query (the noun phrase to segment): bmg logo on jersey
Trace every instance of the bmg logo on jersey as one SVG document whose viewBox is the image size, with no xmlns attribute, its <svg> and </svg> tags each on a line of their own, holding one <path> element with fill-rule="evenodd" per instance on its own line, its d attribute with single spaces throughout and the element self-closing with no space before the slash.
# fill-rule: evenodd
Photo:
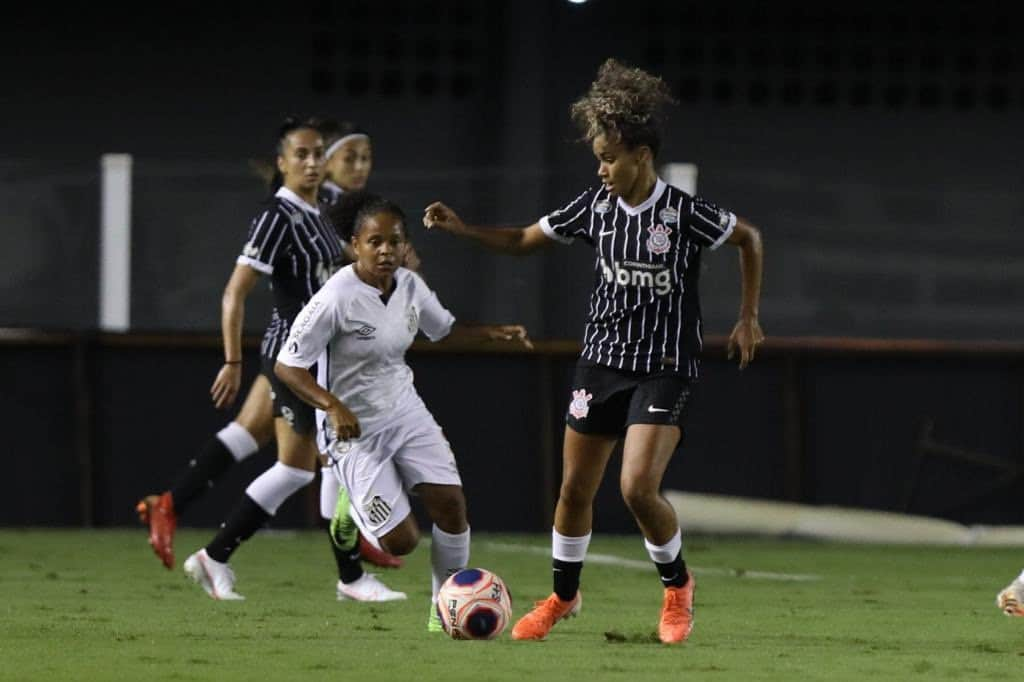
<svg viewBox="0 0 1024 682">
<path fill-rule="evenodd" d="M 665 295 L 672 291 L 672 273 L 665 265 L 624 260 L 622 264 L 614 263 L 610 266 L 602 260 L 601 266 L 604 279 L 609 283 L 614 283 L 620 286 L 629 286 L 655 288 L 657 295 Z"/>
</svg>

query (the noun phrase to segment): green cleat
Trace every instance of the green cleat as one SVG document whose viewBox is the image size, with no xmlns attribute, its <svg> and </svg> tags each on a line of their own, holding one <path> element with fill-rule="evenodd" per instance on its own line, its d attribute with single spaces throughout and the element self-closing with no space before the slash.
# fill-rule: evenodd
<svg viewBox="0 0 1024 682">
<path fill-rule="evenodd" d="M 444 630 L 436 605 L 432 603 L 430 609 L 427 624 L 427 632 L 443 632 Z"/>
<path fill-rule="evenodd" d="M 342 486 L 339 491 L 335 511 L 330 523 L 330 536 L 336 547 L 343 551 L 349 551 L 356 547 L 359 537 L 358 528 L 350 513 L 350 500 L 346 489 Z"/>
</svg>

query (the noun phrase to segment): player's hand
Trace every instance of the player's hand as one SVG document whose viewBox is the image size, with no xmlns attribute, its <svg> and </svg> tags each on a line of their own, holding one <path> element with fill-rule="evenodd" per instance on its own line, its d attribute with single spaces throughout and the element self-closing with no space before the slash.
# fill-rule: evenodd
<svg viewBox="0 0 1024 682">
<path fill-rule="evenodd" d="M 425 210 L 423 220 L 424 226 L 428 229 L 438 228 L 445 231 L 457 234 L 465 230 L 465 225 L 456 213 L 444 204 L 440 202 L 436 202 L 429 205 Z"/>
<path fill-rule="evenodd" d="M 361 429 L 357 418 L 346 406 L 339 401 L 336 401 L 325 411 L 336 437 L 340 440 L 348 440 L 354 438 L 358 438 L 361 434 Z"/>
<path fill-rule="evenodd" d="M 210 393 L 216 409 L 225 409 L 233 404 L 238 394 L 241 383 L 241 363 L 224 364 L 218 373 L 210 389 Z"/>
<path fill-rule="evenodd" d="M 497 325 L 487 328 L 487 338 L 494 341 L 504 341 L 511 342 L 531 350 L 534 348 L 532 342 L 529 338 L 525 327 L 521 325 Z"/>
<path fill-rule="evenodd" d="M 732 360 L 738 349 L 739 353 L 739 369 L 745 368 L 754 358 L 756 347 L 766 339 L 757 318 L 741 318 L 734 327 L 728 341 L 728 358 Z"/>
</svg>

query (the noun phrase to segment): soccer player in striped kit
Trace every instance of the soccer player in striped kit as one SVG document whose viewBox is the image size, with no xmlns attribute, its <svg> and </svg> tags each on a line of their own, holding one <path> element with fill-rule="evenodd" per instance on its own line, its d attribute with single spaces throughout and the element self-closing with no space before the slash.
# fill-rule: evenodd
<svg viewBox="0 0 1024 682">
<path fill-rule="evenodd" d="M 401 556 L 410 553 L 418 543 L 419 528 L 410 506 L 409 492 L 419 496 L 433 522 L 431 552 L 432 597 L 428 630 L 441 630 L 433 605 L 439 588 L 447 576 L 468 565 L 470 534 L 460 476 L 453 453 L 443 433 L 414 388 L 412 371 L 403 358 L 419 330 L 434 342 L 448 337 L 479 342 L 504 341 L 530 346 L 524 329 L 517 325 L 459 325 L 418 274 L 400 266 L 405 246 L 404 215 L 398 206 L 380 198 L 367 203 L 356 218 L 352 244 L 359 258 L 333 276 L 299 313 L 277 358 L 275 370 L 280 379 L 308 404 L 327 413 L 331 440 L 345 446 L 334 450 L 334 467 L 352 498 L 357 520 L 386 550 Z M 327 390 L 310 376 L 308 368 L 319 360 L 325 347 L 327 351 Z"/>
<path fill-rule="evenodd" d="M 278 382 L 272 371 L 273 358 L 289 330 L 291 321 L 304 304 L 344 261 L 341 239 L 316 205 L 316 194 L 324 173 L 324 148 L 321 134 L 310 124 L 289 120 L 279 129 L 277 167 L 281 183 L 265 209 L 253 220 L 248 239 L 224 292 L 222 320 L 225 362 L 210 391 L 217 406 L 227 406 L 234 400 L 240 386 L 242 320 L 245 300 L 262 275 L 269 275 L 276 304 L 261 347 L 262 371 L 254 382 L 238 419 L 216 438 L 218 447 L 207 447 L 170 491 L 139 503 L 150 524 L 152 546 L 168 567 L 173 566 L 172 539 L 178 513 L 234 462 L 255 451 L 260 444 L 275 436 L 278 447 L 278 462 L 248 486 L 245 496 L 210 545 L 186 559 L 184 569 L 216 599 L 241 598 L 234 590 L 234 576 L 226 561 L 233 551 L 273 515 L 284 500 L 313 479 L 317 458 L 313 413 Z M 358 559 L 335 552 L 337 561 L 348 568 L 351 585 L 363 587 L 369 597 L 389 592 L 373 576 L 364 576 Z"/>
<path fill-rule="evenodd" d="M 319 192 L 320 202 L 329 206 L 335 204 L 344 193 L 365 189 L 373 164 L 371 137 L 358 125 L 351 122 L 338 122 L 331 120 L 320 121 L 317 126 L 324 138 L 326 165 L 326 175 Z"/>
<path fill-rule="evenodd" d="M 645 545 L 665 587 L 658 635 L 666 643 L 683 642 L 691 632 L 695 581 L 683 561 L 681 533 L 674 510 L 659 492 L 664 471 L 682 436 L 681 425 L 693 383 L 699 378 L 702 327 L 698 291 L 701 254 L 727 243 L 739 247 L 742 290 L 739 318 L 729 339 L 730 356 L 738 350 L 740 368 L 747 366 L 763 336 L 758 320 L 762 264 L 761 234 L 752 224 L 717 206 L 664 183 L 656 174 L 654 160 L 660 147 L 659 113 L 671 99 L 663 80 L 610 59 L 602 65 L 588 93 L 572 105 L 571 113 L 596 157 L 600 185 L 586 190 L 566 205 L 525 228 L 485 228 L 468 226 L 446 205 L 436 202 L 425 209 L 424 225 L 474 239 L 502 252 L 527 253 L 554 242 L 567 244 L 579 240 L 596 250 L 595 274 L 584 337 L 570 396 L 563 448 L 563 475 L 553 530 L 553 593 L 517 622 L 512 631 L 513 639 L 544 640 L 555 622 L 577 614 L 581 605 L 580 574 L 591 536 L 593 500 L 614 447 L 623 440 L 621 493 L 644 535 Z"/>
</svg>

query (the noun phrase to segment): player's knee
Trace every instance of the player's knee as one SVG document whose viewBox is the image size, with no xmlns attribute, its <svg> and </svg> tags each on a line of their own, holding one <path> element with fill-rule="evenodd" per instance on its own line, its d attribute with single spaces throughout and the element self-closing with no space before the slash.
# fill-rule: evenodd
<svg viewBox="0 0 1024 682">
<path fill-rule="evenodd" d="M 642 479 L 629 479 L 621 481 L 621 491 L 623 499 L 628 508 L 635 514 L 644 512 L 658 504 L 660 494 L 657 487 Z"/>
<path fill-rule="evenodd" d="M 412 553 L 418 544 L 419 538 L 419 531 L 414 527 L 407 524 L 403 524 L 380 539 L 381 548 L 391 554 L 398 556 L 404 556 Z"/>
<path fill-rule="evenodd" d="M 565 505 L 571 508 L 582 508 L 591 505 L 593 501 L 593 493 L 585 487 L 570 481 L 563 481 L 560 491 L 560 502 Z"/>
<path fill-rule="evenodd" d="M 431 512 L 432 519 L 444 532 L 461 532 L 466 527 L 466 503 L 461 489 L 456 489 L 436 497 L 433 501 Z"/>
</svg>

